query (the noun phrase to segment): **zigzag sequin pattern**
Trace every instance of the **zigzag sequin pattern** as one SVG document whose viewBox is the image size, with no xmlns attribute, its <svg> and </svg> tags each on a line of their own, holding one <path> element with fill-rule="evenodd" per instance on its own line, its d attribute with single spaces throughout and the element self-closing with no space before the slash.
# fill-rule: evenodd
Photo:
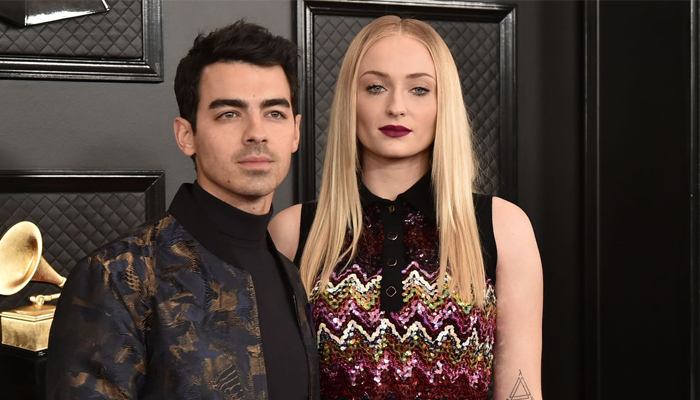
<svg viewBox="0 0 700 400">
<path fill-rule="evenodd" d="M 397 312 L 382 311 L 380 307 L 382 276 L 381 267 L 365 263 L 378 258 L 381 251 L 381 220 L 375 206 L 365 208 L 364 228 L 358 251 L 359 257 L 346 269 L 333 274 L 326 290 L 321 291 L 318 285 L 312 294 L 314 323 L 316 327 L 321 373 L 321 390 L 323 399 L 456 399 L 486 399 L 492 372 L 496 303 L 493 285 L 488 280 L 486 291 L 486 305 L 483 310 L 463 302 L 454 294 L 448 292 L 446 283 L 441 292 L 436 282 L 438 272 L 437 257 L 437 237 L 434 223 L 404 202 L 404 241 L 407 265 L 402 271 L 404 306 Z"/>
</svg>

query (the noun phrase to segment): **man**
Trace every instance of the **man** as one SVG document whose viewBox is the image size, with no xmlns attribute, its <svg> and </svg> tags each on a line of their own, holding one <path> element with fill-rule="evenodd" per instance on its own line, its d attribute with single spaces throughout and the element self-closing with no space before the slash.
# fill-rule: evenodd
<svg viewBox="0 0 700 400">
<path fill-rule="evenodd" d="M 94 252 L 72 270 L 59 302 L 50 338 L 47 378 L 48 398 L 269 399 L 318 398 L 318 378 L 315 342 L 306 314 L 307 299 L 295 267 L 278 253 L 267 234 L 273 192 L 288 172 L 292 153 L 297 150 L 301 116 L 294 113 L 298 89 L 295 70 L 298 56 L 296 46 L 284 38 L 272 36 L 264 27 L 240 22 L 198 38 L 178 67 L 174 85 L 181 116 L 174 121 L 175 140 L 183 153 L 195 161 L 197 182 L 181 186 L 165 216 Z"/>
</svg>

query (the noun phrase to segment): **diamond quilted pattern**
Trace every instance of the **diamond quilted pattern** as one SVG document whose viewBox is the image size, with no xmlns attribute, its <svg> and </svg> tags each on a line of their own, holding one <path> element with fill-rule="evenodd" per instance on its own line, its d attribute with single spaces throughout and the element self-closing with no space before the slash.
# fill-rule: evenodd
<svg viewBox="0 0 700 400">
<path fill-rule="evenodd" d="M 480 163 L 482 183 L 481 191 L 497 195 L 500 182 L 500 121 L 501 115 L 500 102 L 500 26 L 495 23 L 467 23 L 451 21 L 425 21 L 432 25 L 448 44 L 459 70 L 462 86 L 465 92 L 465 102 L 468 107 L 474 134 L 474 144 Z"/>
<path fill-rule="evenodd" d="M 461 22 L 438 20 L 425 20 L 442 36 L 450 49 L 457 64 L 465 93 L 464 98 L 468 107 L 474 133 L 474 146 L 479 157 L 482 176 L 481 190 L 485 193 L 497 194 L 500 183 L 500 123 L 501 117 L 500 100 L 500 27 L 498 23 Z M 315 15 L 313 21 L 314 30 L 313 34 L 314 74 L 313 80 L 314 94 L 315 181 L 317 193 L 320 186 L 329 116 L 336 81 L 344 55 L 351 41 L 363 27 L 375 18 L 373 17 L 327 15 Z"/>
<path fill-rule="evenodd" d="M 53 22 L 24 28 L 18 28 L 0 21 L 0 54 L 13 55 L 32 55 L 127 59 L 139 59 L 143 57 L 142 0 L 107 0 L 111 7 L 109 12 Z"/>
<path fill-rule="evenodd" d="M 44 244 L 43 256 L 52 267 L 63 276 L 67 276 L 74 264 L 99 247 L 117 238 L 146 221 L 146 195 L 142 192 L 125 192 L 103 193 L 0 193 L 0 232 L 4 232 L 10 225 L 23 220 L 29 220 L 37 224 L 41 230 Z M 12 296 L 0 297 L 0 310 L 9 309 L 28 304 L 28 297 L 32 295 L 55 293 L 61 291 L 53 285 L 39 282 L 30 282 L 23 290 Z"/>
<path fill-rule="evenodd" d="M 344 55 L 352 40 L 361 29 L 375 18 L 368 17 L 348 17 L 319 15 L 314 18 L 314 103 L 315 172 L 316 194 L 320 190 L 320 186 L 327 138 L 327 130 L 335 86 Z"/>
</svg>

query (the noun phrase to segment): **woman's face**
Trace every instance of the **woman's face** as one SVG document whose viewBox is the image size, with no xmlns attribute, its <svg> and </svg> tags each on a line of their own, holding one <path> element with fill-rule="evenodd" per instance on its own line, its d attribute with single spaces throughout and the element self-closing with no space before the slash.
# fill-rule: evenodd
<svg viewBox="0 0 700 400">
<path fill-rule="evenodd" d="M 437 111 L 437 87 L 435 66 L 427 47 L 415 39 L 401 34 L 396 34 L 379 40 L 369 48 L 359 66 L 357 96 L 357 135 L 363 147 L 362 156 L 363 169 L 369 162 L 381 165 L 387 162 L 406 161 L 415 161 L 424 166 L 428 165 L 430 157 L 430 148 L 434 140 Z"/>
</svg>

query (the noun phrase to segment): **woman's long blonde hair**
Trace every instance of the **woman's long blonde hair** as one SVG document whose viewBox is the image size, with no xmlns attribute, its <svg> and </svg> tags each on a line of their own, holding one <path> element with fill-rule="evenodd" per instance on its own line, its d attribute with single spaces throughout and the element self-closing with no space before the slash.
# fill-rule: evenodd
<svg viewBox="0 0 700 400">
<path fill-rule="evenodd" d="M 324 167 L 317 211 L 301 258 L 301 276 L 309 297 L 319 278 L 321 289 L 325 288 L 337 264 L 347 257 L 348 264 L 355 256 L 362 227 L 362 210 L 358 187 L 358 174 L 361 170 L 356 129 L 356 112 L 358 69 L 364 54 L 377 40 L 399 33 L 418 40 L 428 48 L 436 68 L 437 92 L 437 108 L 436 133 L 432 151 L 431 169 L 434 201 L 439 235 L 439 252 L 440 270 L 437 282 L 441 290 L 449 270 L 449 290 L 454 290 L 463 301 L 473 302 L 481 308 L 484 303 L 485 273 L 472 193 L 477 174 L 477 166 L 471 143 L 471 133 L 457 69 L 449 49 L 437 32 L 426 23 L 411 19 L 402 19 L 396 16 L 385 16 L 375 20 L 362 29 L 350 45 L 341 67 L 331 110 Z M 347 230 L 353 234 L 350 247 L 343 248 Z"/>
</svg>

